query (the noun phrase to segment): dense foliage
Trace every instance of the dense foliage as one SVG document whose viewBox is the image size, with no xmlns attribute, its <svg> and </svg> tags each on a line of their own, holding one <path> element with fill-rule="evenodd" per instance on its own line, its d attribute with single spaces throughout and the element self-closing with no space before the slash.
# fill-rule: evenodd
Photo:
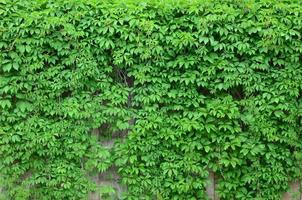
<svg viewBox="0 0 302 200">
<path fill-rule="evenodd" d="M 176 1 L 155 1 L 150 3 L 61 0 L 0 0 L 0 182 L 3 188 L 2 199 L 27 200 L 75 200 L 86 199 L 88 192 L 99 189 L 89 179 L 93 173 L 106 171 L 111 165 L 116 165 L 127 189 L 123 197 L 129 199 L 206 199 L 204 191 L 209 170 L 213 170 L 219 178 L 217 189 L 221 200 L 240 199 L 280 199 L 282 192 L 286 191 L 289 182 L 300 177 L 302 154 L 301 120 L 302 112 L 302 6 L 300 1 L 250 0 L 220 0 L 188 2 Z M 103 137 L 110 137 L 113 133 L 131 130 L 110 150 L 99 144 L 101 139 L 91 135 L 91 130 L 100 127 Z"/>
</svg>

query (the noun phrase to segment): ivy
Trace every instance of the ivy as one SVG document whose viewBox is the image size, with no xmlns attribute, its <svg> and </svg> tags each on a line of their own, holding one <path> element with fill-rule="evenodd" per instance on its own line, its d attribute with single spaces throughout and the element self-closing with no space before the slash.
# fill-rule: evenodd
<svg viewBox="0 0 302 200">
<path fill-rule="evenodd" d="M 106 172 L 111 166 L 116 166 L 126 189 L 122 199 L 207 199 L 205 189 L 210 169 L 218 176 L 217 191 L 220 199 L 280 199 L 282 193 L 288 189 L 288 183 L 301 177 L 301 163 L 302 59 L 302 10 L 300 1 L 251 0 L 175 1 L 153 1 L 149 2 L 73 0 L 63 1 L 37 1 L 1 0 L 0 6 L 0 185 L 3 191 L 0 198 L 21 200 L 34 199 L 86 199 L 90 192 L 97 191 L 105 198 L 116 197 L 114 189 L 108 186 L 100 187 L 90 179 L 94 174 Z M 112 149 L 100 144 L 113 135 L 120 135 Z M 93 136 L 92 129 L 101 129 L 101 139 Z"/>
</svg>

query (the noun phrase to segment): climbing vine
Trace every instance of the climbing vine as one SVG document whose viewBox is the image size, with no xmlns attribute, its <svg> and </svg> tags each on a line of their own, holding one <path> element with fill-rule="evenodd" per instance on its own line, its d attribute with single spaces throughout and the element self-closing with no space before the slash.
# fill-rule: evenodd
<svg viewBox="0 0 302 200">
<path fill-rule="evenodd" d="M 92 174 L 105 172 L 111 166 L 116 165 L 123 183 L 127 188 L 122 199 L 207 199 L 205 190 L 209 171 L 214 171 L 218 178 L 217 192 L 221 200 L 240 199 L 277 200 L 288 188 L 288 183 L 301 177 L 302 152 L 301 122 L 302 112 L 302 6 L 299 0 L 235 0 L 163 1 L 140 2 L 136 1 L 50 0 L 0 0 L 0 184 L 3 191 L 0 198 L 5 199 L 25 200 L 86 199 L 90 191 L 112 191 L 96 185 L 91 179 Z M 103 136 L 108 137 L 118 132 L 124 132 L 111 150 L 101 144 Z M 97 128 L 101 129 L 102 139 L 95 137 L 91 132 Z"/>
</svg>

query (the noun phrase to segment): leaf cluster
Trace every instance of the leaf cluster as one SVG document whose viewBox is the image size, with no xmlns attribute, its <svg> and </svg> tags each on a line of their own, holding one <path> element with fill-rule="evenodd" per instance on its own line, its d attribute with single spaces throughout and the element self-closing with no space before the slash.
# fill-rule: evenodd
<svg viewBox="0 0 302 200">
<path fill-rule="evenodd" d="M 1 183 L 6 191 L 6 199 L 37 199 L 41 200 L 58 199 L 86 199 L 89 191 L 102 190 L 106 195 L 114 192 L 109 188 L 99 189 L 88 178 L 95 172 L 103 172 L 115 164 L 127 189 L 123 197 L 127 199 L 207 199 L 205 190 L 209 170 L 213 170 L 218 178 L 217 192 L 222 200 L 237 199 L 280 199 L 282 193 L 287 190 L 289 182 L 301 176 L 302 58 L 302 7 L 299 1 L 249 0 L 175 1 L 153 1 L 149 2 L 73 0 L 63 1 L 14 1 L 2 0 L 0 4 L 0 160 Z M 100 145 L 101 139 L 91 134 L 91 129 L 100 128 L 103 137 L 130 131 L 125 138 L 123 134 L 112 150 Z"/>
</svg>

